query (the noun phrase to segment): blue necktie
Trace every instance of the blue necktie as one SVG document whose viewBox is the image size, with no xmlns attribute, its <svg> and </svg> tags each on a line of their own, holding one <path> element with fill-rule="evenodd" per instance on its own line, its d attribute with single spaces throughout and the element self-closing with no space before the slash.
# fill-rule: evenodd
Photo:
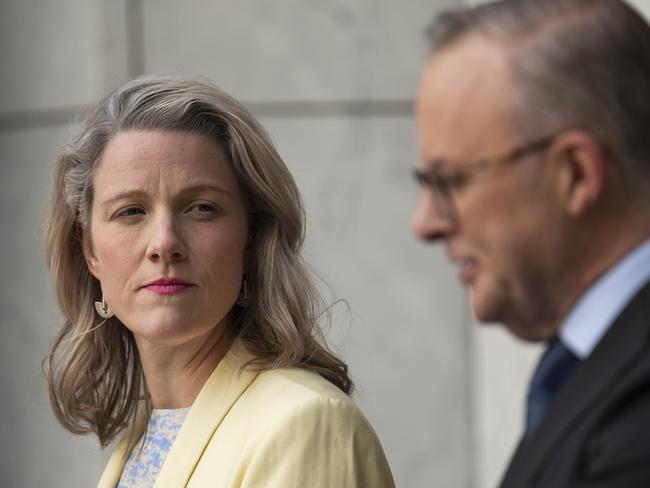
<svg viewBox="0 0 650 488">
<path fill-rule="evenodd" d="M 526 436 L 532 434 L 538 427 L 552 399 L 568 378 L 576 366 L 580 363 L 580 359 L 574 354 L 557 338 L 550 342 L 534 373 L 529 386 L 527 415 Z"/>
</svg>

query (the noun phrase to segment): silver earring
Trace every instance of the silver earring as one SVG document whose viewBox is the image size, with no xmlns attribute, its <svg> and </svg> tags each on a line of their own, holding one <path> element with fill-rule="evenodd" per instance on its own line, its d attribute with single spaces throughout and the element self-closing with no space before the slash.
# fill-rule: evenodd
<svg viewBox="0 0 650 488">
<path fill-rule="evenodd" d="M 114 313 L 110 309 L 102 293 L 102 302 L 96 301 L 94 302 L 94 306 L 97 313 L 101 318 L 107 319 L 113 317 Z"/>
<path fill-rule="evenodd" d="M 248 273 L 245 272 L 243 276 L 242 290 L 241 290 L 239 295 L 237 299 L 237 304 L 242 307 L 246 307 L 250 305 L 250 299 L 248 289 Z"/>
</svg>

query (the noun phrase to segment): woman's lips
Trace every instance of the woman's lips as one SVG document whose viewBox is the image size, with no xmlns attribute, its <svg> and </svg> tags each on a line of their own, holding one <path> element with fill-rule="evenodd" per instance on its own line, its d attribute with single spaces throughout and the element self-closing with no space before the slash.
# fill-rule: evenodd
<svg viewBox="0 0 650 488">
<path fill-rule="evenodd" d="M 162 278 L 154 281 L 144 286 L 144 288 L 159 295 L 173 295 L 185 292 L 188 288 L 195 286 L 191 284 L 179 279 L 167 277 Z"/>
<path fill-rule="evenodd" d="M 182 284 L 179 283 L 175 284 L 153 284 L 145 286 L 146 289 L 150 291 L 159 295 L 172 295 L 182 293 L 191 287 L 193 285 L 186 284 Z"/>
</svg>

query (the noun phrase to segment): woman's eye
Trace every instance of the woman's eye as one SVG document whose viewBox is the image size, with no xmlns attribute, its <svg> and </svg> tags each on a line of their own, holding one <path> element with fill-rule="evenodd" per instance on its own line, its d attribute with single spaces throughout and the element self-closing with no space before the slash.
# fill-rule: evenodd
<svg viewBox="0 0 650 488">
<path fill-rule="evenodd" d="M 131 218 L 140 215 L 144 214 L 144 212 L 141 208 L 137 207 L 128 207 L 119 211 L 116 215 L 116 217 Z"/>
<path fill-rule="evenodd" d="M 207 203 L 197 203 L 189 208 L 189 212 L 194 212 L 203 215 L 207 215 L 212 214 L 217 212 L 217 209 L 215 205 Z"/>
</svg>

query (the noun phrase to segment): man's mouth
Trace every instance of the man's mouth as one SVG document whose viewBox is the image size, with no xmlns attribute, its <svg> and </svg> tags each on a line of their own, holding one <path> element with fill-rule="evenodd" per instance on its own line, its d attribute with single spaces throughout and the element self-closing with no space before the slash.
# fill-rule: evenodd
<svg viewBox="0 0 650 488">
<path fill-rule="evenodd" d="M 459 279 L 463 284 L 468 285 L 473 281 L 476 275 L 477 271 L 477 264 L 475 260 L 470 258 L 464 258 L 459 261 L 460 267 Z"/>
</svg>

